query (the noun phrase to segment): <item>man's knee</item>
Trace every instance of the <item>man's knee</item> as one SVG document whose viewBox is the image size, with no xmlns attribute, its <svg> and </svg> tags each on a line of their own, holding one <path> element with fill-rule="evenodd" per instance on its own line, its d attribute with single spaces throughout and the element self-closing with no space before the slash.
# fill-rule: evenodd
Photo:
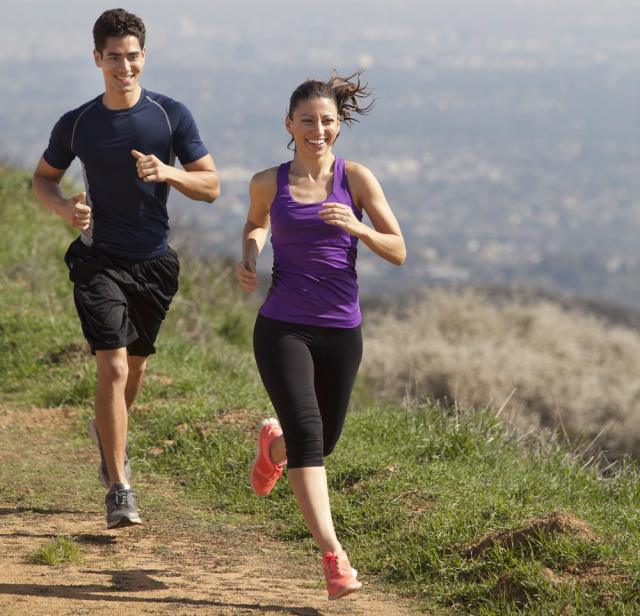
<svg viewBox="0 0 640 616">
<path fill-rule="evenodd" d="M 98 368 L 98 380 L 104 383 L 126 383 L 129 375 L 129 368 L 126 354 L 126 350 L 119 349 L 115 351 L 99 351 L 96 353 Z"/>
</svg>

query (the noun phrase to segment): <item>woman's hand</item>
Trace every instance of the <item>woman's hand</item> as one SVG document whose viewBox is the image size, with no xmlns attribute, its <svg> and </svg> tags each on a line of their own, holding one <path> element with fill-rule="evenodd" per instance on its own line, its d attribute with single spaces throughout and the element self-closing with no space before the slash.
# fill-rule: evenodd
<svg viewBox="0 0 640 616">
<path fill-rule="evenodd" d="M 244 290 L 252 294 L 259 283 L 256 274 L 256 263 L 255 259 L 247 259 L 236 264 L 236 274 L 237 278 Z"/>
<path fill-rule="evenodd" d="M 319 212 L 319 216 L 328 224 L 339 226 L 344 230 L 351 235 L 357 236 L 361 230 L 362 224 L 355 216 L 351 208 L 346 205 L 334 202 L 322 203 L 324 209 Z"/>
</svg>

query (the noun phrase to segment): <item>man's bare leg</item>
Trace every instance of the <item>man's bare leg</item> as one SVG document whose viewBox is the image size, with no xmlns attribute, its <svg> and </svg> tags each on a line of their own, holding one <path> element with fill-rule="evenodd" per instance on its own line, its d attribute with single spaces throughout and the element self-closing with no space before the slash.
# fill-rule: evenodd
<svg viewBox="0 0 640 616">
<path fill-rule="evenodd" d="M 149 357 L 135 356 L 127 355 L 128 369 L 128 375 L 125 390 L 125 401 L 128 414 L 131 412 L 131 408 L 141 389 L 145 372 Z"/>
<path fill-rule="evenodd" d="M 127 401 L 125 395 L 129 373 L 128 362 L 128 356 L 126 347 L 114 350 L 96 351 L 96 356 L 98 368 L 98 375 L 94 407 L 96 424 L 102 445 L 103 453 L 107 466 L 111 489 L 116 482 L 127 484 L 124 467 L 128 421 Z"/>
<path fill-rule="evenodd" d="M 107 528 L 117 528 L 141 523 L 138 511 L 135 504 L 136 493 L 129 485 L 125 465 L 128 419 L 128 414 L 135 399 L 141 388 L 147 361 L 147 357 L 130 357 L 125 347 L 117 350 L 97 351 L 98 377 L 95 401 L 95 426 L 98 432 L 102 455 L 107 468 L 108 482 L 101 463 L 101 479 L 109 485 L 109 491 L 105 499 L 107 510 Z"/>
<path fill-rule="evenodd" d="M 120 435 L 122 431 L 122 393 L 122 348 L 115 351 L 98 351 L 96 355 L 98 359 L 98 383 L 95 402 L 96 414 L 95 422 L 100 436 L 102 451 L 107 467 L 109 482 L 109 489 L 119 478 L 117 467 L 114 476 L 109 469 L 107 459 L 115 456 L 116 460 L 120 459 L 110 443 L 114 435 L 110 435 L 109 426 Z M 141 388 L 146 367 L 149 357 L 133 356 L 125 354 L 127 363 L 126 382 L 124 388 L 124 403 L 128 419 L 128 414 Z M 107 423 L 106 427 L 100 427 L 101 422 L 97 419 L 99 414 Z M 125 449 L 126 443 L 127 421 L 125 428 Z M 125 475 L 125 481 L 120 483 L 125 483 L 129 479 Z M 106 452 L 113 451 L 113 456 Z M 115 480 L 109 479 L 113 476 Z M 103 433 L 107 436 L 102 437 Z"/>
</svg>

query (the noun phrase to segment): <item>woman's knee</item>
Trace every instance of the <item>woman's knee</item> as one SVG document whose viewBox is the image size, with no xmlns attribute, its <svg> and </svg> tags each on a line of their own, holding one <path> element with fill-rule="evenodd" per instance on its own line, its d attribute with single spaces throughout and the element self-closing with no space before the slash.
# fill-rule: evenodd
<svg viewBox="0 0 640 616">
<path fill-rule="evenodd" d="M 294 448 L 291 452 L 287 446 L 287 464 L 288 468 L 300 468 L 320 466 L 324 466 L 324 457 L 322 448 L 314 449 L 298 449 Z"/>
<path fill-rule="evenodd" d="M 312 422 L 307 424 L 295 425 L 282 424 L 286 446 L 288 463 L 289 468 L 293 468 L 311 466 L 321 466 L 324 455 L 323 451 L 324 446 L 321 422 Z"/>
<path fill-rule="evenodd" d="M 333 442 L 334 443 L 324 443 L 323 446 L 323 456 L 326 457 L 332 454 L 334 450 L 337 443 Z"/>
</svg>

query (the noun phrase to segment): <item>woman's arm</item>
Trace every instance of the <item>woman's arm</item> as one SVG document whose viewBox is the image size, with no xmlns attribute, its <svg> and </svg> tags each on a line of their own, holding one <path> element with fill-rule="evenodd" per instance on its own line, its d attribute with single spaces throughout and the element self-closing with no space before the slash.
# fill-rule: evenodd
<svg viewBox="0 0 640 616">
<path fill-rule="evenodd" d="M 342 204 L 332 203 L 324 203 L 325 209 L 319 214 L 327 223 L 340 226 L 349 233 L 355 236 L 382 258 L 396 265 L 402 265 L 406 257 L 406 246 L 398 222 L 391 209 L 377 180 L 371 171 L 365 167 L 356 163 L 347 162 L 346 166 L 350 190 L 356 207 L 366 212 L 372 224 L 374 229 L 356 219 L 350 207 Z"/>
<path fill-rule="evenodd" d="M 236 275 L 242 287 L 251 294 L 259 283 L 256 274 L 256 265 L 257 259 L 263 248 L 268 234 L 270 223 L 270 206 L 274 198 L 277 187 L 276 169 L 269 169 L 255 175 L 251 180 L 250 189 L 250 207 L 242 235 L 242 260 L 236 265 Z"/>
</svg>

